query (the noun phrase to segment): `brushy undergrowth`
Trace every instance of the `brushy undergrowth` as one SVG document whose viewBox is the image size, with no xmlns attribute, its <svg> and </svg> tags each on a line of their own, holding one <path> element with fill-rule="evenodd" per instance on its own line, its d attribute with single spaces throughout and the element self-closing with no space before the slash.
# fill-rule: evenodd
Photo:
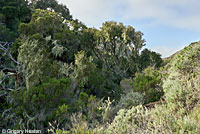
<svg viewBox="0 0 200 134">
<path fill-rule="evenodd" d="M 143 133 L 144 134 L 158 134 L 162 133 L 169 134 L 195 134 L 200 133 L 200 96 L 199 91 L 200 93 L 200 61 L 200 42 L 194 43 L 187 47 L 181 52 L 172 59 L 168 64 L 167 71 L 162 71 L 168 73 L 164 75 L 162 87 L 164 92 L 164 101 L 158 105 L 156 105 L 152 108 L 145 107 L 144 105 L 133 105 L 133 107 L 125 107 L 130 104 L 132 105 L 134 99 L 130 101 L 129 98 L 138 98 L 133 96 L 137 93 L 131 93 L 124 95 L 124 98 L 121 98 L 121 102 L 125 106 L 119 110 L 117 114 L 114 118 L 112 122 L 108 122 L 100 125 L 93 129 L 93 133 L 104 134 L 131 134 L 135 133 L 139 134 Z M 91 131 L 89 128 L 86 132 Z M 138 101 L 141 99 L 137 99 Z"/>
</svg>

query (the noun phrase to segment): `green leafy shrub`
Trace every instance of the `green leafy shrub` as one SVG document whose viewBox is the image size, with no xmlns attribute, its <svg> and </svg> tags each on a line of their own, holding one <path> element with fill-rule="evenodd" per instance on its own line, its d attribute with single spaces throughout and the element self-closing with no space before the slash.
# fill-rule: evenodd
<svg viewBox="0 0 200 134">
<path fill-rule="evenodd" d="M 119 134 L 128 134 L 139 133 L 137 134 L 144 133 L 150 134 L 154 133 L 156 134 L 161 132 L 164 133 L 168 134 L 177 133 L 188 133 L 195 134 L 200 132 L 199 123 L 199 122 L 189 117 L 198 117 L 196 112 L 190 116 L 184 115 L 186 116 L 180 116 L 182 115 L 176 113 L 170 109 L 167 105 L 163 104 L 164 105 L 157 106 L 153 109 L 148 110 L 148 109 L 140 105 L 127 110 L 125 109 L 121 109 L 115 117 L 112 123 L 108 125 L 102 126 L 97 127 L 94 131 L 99 133 L 102 134 L 114 134 L 112 133 Z"/>
<path fill-rule="evenodd" d="M 75 107 L 76 109 L 81 111 L 82 112 L 86 112 L 87 102 L 88 104 L 88 98 L 89 98 L 87 93 L 82 92 L 79 94 L 79 98 L 78 98 L 75 103 Z"/>
<path fill-rule="evenodd" d="M 161 132 L 164 133 L 168 134 L 177 133 L 188 133 L 195 134 L 200 132 L 199 123 L 200 122 L 191 117 L 196 117 L 196 119 L 199 117 L 199 113 L 197 117 L 197 111 L 189 116 L 185 115 L 186 116 L 181 116 L 181 115 L 171 110 L 167 105 L 163 104 L 164 105 L 157 106 L 153 109 L 148 110 L 148 109 L 140 105 L 127 110 L 125 109 L 121 109 L 115 117 L 112 123 L 108 125 L 104 126 L 100 126 L 95 129 L 94 131 L 95 131 L 102 134 L 113 134 L 111 133 L 120 134 L 128 134 L 139 133 L 137 134 L 144 133 L 150 134 L 154 133 L 156 134 Z"/>
<path fill-rule="evenodd" d="M 74 124 L 74 126 L 71 130 L 71 134 L 93 134 L 93 131 L 90 129 L 88 127 L 86 122 L 81 121 L 80 123 L 76 124 Z"/>
<path fill-rule="evenodd" d="M 161 79 L 162 77 L 161 73 L 157 70 L 155 70 L 151 68 L 147 68 L 141 73 L 137 73 L 133 79 L 133 83 L 134 91 L 142 93 L 145 93 L 145 103 L 153 102 L 159 100 L 163 93 L 161 85 L 162 83 Z"/>
<path fill-rule="evenodd" d="M 194 43 L 193 43 L 186 47 L 177 55 L 176 55 L 172 61 L 172 69 L 176 69 L 174 70 L 181 72 L 179 73 L 184 73 L 184 75 L 189 74 L 195 72 L 197 72 L 197 70 L 195 70 L 199 68 L 200 52 L 200 42 L 196 42 Z"/>
<path fill-rule="evenodd" d="M 131 92 L 125 94 L 121 96 L 121 98 L 119 102 L 114 106 L 112 106 L 109 112 L 109 118 L 111 118 L 111 119 L 115 116 L 116 116 L 118 111 L 121 109 L 129 109 L 135 106 L 142 104 L 144 104 L 145 98 L 144 99 L 144 94 L 138 93 L 140 92 L 135 92 L 131 91 Z"/>
<path fill-rule="evenodd" d="M 123 108 L 127 109 L 130 108 L 134 106 L 136 106 L 140 104 L 144 104 L 144 99 L 145 101 L 144 96 L 144 95 L 140 93 L 136 92 L 131 92 L 127 94 L 121 97 L 121 98 L 118 105 L 119 105 L 120 109 L 125 109 Z"/>
<path fill-rule="evenodd" d="M 0 33 L 0 41 L 10 42 L 14 41 L 16 37 L 16 33 L 12 32 L 7 28 L 3 25 L 0 24 L 0 30 L 1 28 Z"/>
<path fill-rule="evenodd" d="M 70 110 L 69 112 L 70 109 L 68 105 L 64 104 L 60 106 L 59 106 L 57 110 L 56 109 L 56 113 L 55 117 L 59 124 L 63 124 L 67 122 L 69 122 L 69 118 L 68 120 L 69 116 L 69 114 Z"/>
<path fill-rule="evenodd" d="M 133 80 L 131 79 L 124 79 L 120 81 L 120 87 L 123 91 L 123 93 L 128 93 L 132 91 L 133 91 Z"/>
<path fill-rule="evenodd" d="M 102 122 L 105 123 L 109 121 L 111 117 L 111 115 L 113 114 L 112 111 L 111 107 L 112 109 L 112 105 L 114 101 L 114 99 L 112 102 L 108 96 L 108 99 L 101 102 L 101 103 L 98 108 L 100 111 L 101 109 L 102 118 Z"/>
<path fill-rule="evenodd" d="M 101 112 L 102 114 L 101 110 L 99 110 L 100 103 L 103 101 L 99 99 L 95 96 L 91 95 L 90 96 L 88 99 L 87 108 L 87 118 L 88 122 L 89 122 L 93 123 L 89 126 L 95 127 L 93 126 L 96 125 L 99 121 L 100 123 L 101 117 Z"/>
<path fill-rule="evenodd" d="M 50 126 L 50 127 L 48 130 L 49 132 L 59 134 L 66 134 L 70 133 L 75 134 L 91 134 L 93 133 L 92 129 L 96 127 L 97 123 L 98 125 L 101 119 L 101 112 L 98 108 L 98 105 L 99 107 L 101 101 L 96 98 L 97 97 L 90 95 L 89 97 L 86 93 L 82 92 L 83 93 L 80 93 L 79 97 L 75 102 L 75 104 L 72 104 L 70 108 L 66 105 L 65 104 L 59 107 L 59 108 L 56 112 L 56 117 L 55 115 L 56 122 L 49 122 Z M 63 122 L 62 125 L 61 127 L 61 122 Z M 58 114 L 60 116 L 57 116 L 57 112 Z"/>
<path fill-rule="evenodd" d="M 163 86 L 165 94 L 166 100 L 172 109 L 175 110 L 182 109 L 182 108 L 186 111 L 182 113 L 189 112 L 198 102 L 198 100 L 200 96 L 198 95 L 200 82 L 199 84 L 200 77 L 199 75 L 200 67 L 199 69 L 200 63 L 199 64 L 200 57 L 200 47 L 199 43 L 194 43 L 189 46 L 185 48 L 184 49 L 184 50 L 174 57 L 174 58 L 171 63 L 171 67 L 169 70 L 169 75 L 164 82 Z"/>
<path fill-rule="evenodd" d="M 45 81 L 45 82 L 38 86 L 33 87 L 28 90 L 24 89 L 19 91 L 14 91 L 12 94 L 13 100 L 13 104 L 14 108 L 16 108 L 13 112 L 15 113 L 18 119 L 18 121 L 16 119 L 15 125 L 19 124 L 21 129 L 27 128 L 31 129 L 40 129 L 44 131 L 48 124 L 46 124 L 50 121 L 58 119 L 61 122 L 63 122 L 62 117 L 66 117 L 67 112 L 69 108 L 66 106 L 70 103 L 72 96 L 70 96 L 70 92 L 71 92 L 69 88 L 71 82 L 69 78 L 55 79 L 56 78 L 50 79 L 50 78 Z"/>
<path fill-rule="evenodd" d="M 120 99 L 118 103 L 115 107 L 119 110 L 120 109 L 126 109 L 130 108 L 134 106 L 136 106 L 140 104 L 144 104 L 144 102 L 145 98 L 143 93 L 137 92 L 134 91 L 133 83 L 133 79 L 124 79 L 120 82 L 120 86 L 123 92 L 123 94 L 122 94 Z"/>
<path fill-rule="evenodd" d="M 160 132 L 167 133 L 188 133 L 195 134 L 200 132 L 200 130 L 198 126 L 198 122 L 186 115 L 184 115 L 184 116 L 170 109 L 170 107 L 166 105 L 160 105 L 162 106 L 157 106 L 153 109 L 151 111 L 151 115 L 150 119 L 152 120 L 152 122 L 150 125 L 149 123 L 149 127 L 154 129 L 150 130 L 154 133 L 158 133 Z M 182 110 L 181 108 L 180 110 Z"/>
<path fill-rule="evenodd" d="M 149 112 L 148 110 L 144 108 L 140 105 L 136 107 L 132 107 L 132 108 L 128 110 L 124 109 L 121 109 L 115 117 L 113 121 L 108 127 L 107 129 L 103 131 L 103 133 L 108 134 L 126 134 L 141 133 L 141 134 L 146 132 L 148 126 Z"/>
<path fill-rule="evenodd" d="M 56 134 L 93 134 L 92 128 L 91 130 L 89 127 L 87 121 L 85 121 L 83 117 L 85 117 L 80 113 L 74 113 L 73 115 L 72 113 L 71 120 L 72 126 L 69 131 L 58 129 L 56 130 Z"/>
</svg>

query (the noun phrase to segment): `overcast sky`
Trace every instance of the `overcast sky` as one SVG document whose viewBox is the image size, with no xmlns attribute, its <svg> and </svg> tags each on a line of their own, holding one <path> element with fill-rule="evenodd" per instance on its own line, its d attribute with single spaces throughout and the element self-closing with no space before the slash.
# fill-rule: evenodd
<svg viewBox="0 0 200 134">
<path fill-rule="evenodd" d="M 88 26 L 97 28 L 101 27 L 102 23 L 106 21 L 113 21 L 122 22 L 126 25 L 130 25 L 143 33 L 144 33 L 144 38 L 146 41 L 146 47 L 157 52 L 162 54 L 162 57 L 166 57 L 183 48 L 188 45 L 192 42 L 200 40 L 200 0 L 57 0 L 61 3 L 65 4 L 69 8 L 71 13 L 73 17 L 78 19 Z"/>
</svg>

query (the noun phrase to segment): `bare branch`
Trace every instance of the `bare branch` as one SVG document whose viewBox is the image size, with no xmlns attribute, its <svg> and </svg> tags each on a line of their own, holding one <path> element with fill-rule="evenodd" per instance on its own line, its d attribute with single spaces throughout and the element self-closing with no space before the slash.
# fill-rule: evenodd
<svg viewBox="0 0 200 134">
<path fill-rule="evenodd" d="M 1 79 L 3 80 L 0 80 L 0 84 L 7 78 L 5 77 L 16 75 L 14 74 L 6 74 L 8 75 L 3 75 L 5 76 Z"/>
<path fill-rule="evenodd" d="M 11 110 L 11 108 L 6 110 L 2 113 L 2 118 L 3 118 L 5 114 Z"/>
<path fill-rule="evenodd" d="M 22 70 L 20 70 L 23 68 L 23 64 L 14 59 L 10 52 L 10 48 L 12 44 L 13 43 L 4 42 L 0 42 L 0 51 L 7 55 L 10 60 L 10 61 L 15 63 L 15 67 L 13 68 L 8 68 L 6 64 L 5 65 L 1 65 L 0 67 L 0 71 L 4 74 L 3 78 L 0 81 L 0 85 L 7 77 L 11 76 L 15 76 L 16 80 L 18 83 L 19 84 L 21 85 L 22 84 L 18 82 L 21 82 L 17 79 L 21 78 L 19 77 L 22 72 L 23 74 Z M 0 57 L 0 60 L 4 59 L 2 58 L 4 57 Z M 21 69 L 17 69 L 17 66 L 21 68 Z"/>
<path fill-rule="evenodd" d="M 17 70 L 9 68 L 4 67 L 0 67 L 0 69 L 2 72 L 7 74 L 8 73 L 17 73 Z"/>
<path fill-rule="evenodd" d="M 0 50 L 3 50 L 6 55 L 8 55 L 9 58 L 15 63 L 19 65 L 21 65 L 21 63 L 17 62 L 10 53 L 9 50 L 12 43 L 4 42 L 0 42 Z"/>
<path fill-rule="evenodd" d="M 6 91 L 5 93 L 1 94 L 0 93 L 0 97 L 7 95 Z"/>
</svg>

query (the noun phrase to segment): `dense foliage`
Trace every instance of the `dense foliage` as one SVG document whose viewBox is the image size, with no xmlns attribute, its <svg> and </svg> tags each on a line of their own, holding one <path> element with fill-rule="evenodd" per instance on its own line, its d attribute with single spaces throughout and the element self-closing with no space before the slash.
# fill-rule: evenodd
<svg viewBox="0 0 200 134">
<path fill-rule="evenodd" d="M 145 103 L 154 102 L 160 100 L 160 98 L 163 94 L 162 86 L 162 82 L 161 80 L 162 76 L 160 72 L 151 68 L 148 68 L 144 70 L 144 72 L 136 74 L 133 80 L 133 83 L 134 91 L 142 93 L 146 94 L 145 95 L 145 99 L 146 97 Z"/>
<path fill-rule="evenodd" d="M 195 134 L 200 132 L 200 126 L 199 101 L 200 97 L 198 92 L 200 88 L 199 77 L 200 79 L 199 70 L 199 57 L 200 47 L 199 42 L 193 43 L 190 46 L 186 47 L 170 61 L 163 71 L 164 73 L 168 72 L 164 76 L 163 81 L 164 97 L 164 101 L 159 103 L 154 103 L 152 108 L 148 109 L 152 105 L 138 106 L 134 106 L 130 109 L 121 109 L 117 115 L 109 126 L 102 126 L 97 128 L 98 133 L 117 133 L 115 134 L 127 133 L 129 134 L 136 133 L 188 133 Z M 191 64 L 191 66 L 187 65 Z"/>
<path fill-rule="evenodd" d="M 167 133 L 189 133 L 193 134 L 200 133 L 200 125 L 199 102 L 200 98 L 199 94 L 200 76 L 200 42 L 193 43 L 164 63 L 160 54 L 143 48 L 146 44 L 142 32 L 138 31 L 133 26 L 126 26 L 122 23 L 111 21 L 103 23 L 99 29 L 93 28 L 89 28 L 80 21 L 71 16 L 68 8 L 64 5 L 60 4 L 55 0 L 5 0 L 0 0 L 0 129 L 33 129 L 41 130 L 44 133 L 53 133 L 61 134 L 65 133 L 80 134 L 100 134 Z"/>
<path fill-rule="evenodd" d="M 6 41 L 10 42 L 15 40 L 18 35 L 17 28 L 18 30 L 18 25 L 22 22 L 28 22 L 30 19 L 31 14 L 31 10 L 28 6 L 28 2 L 23 0 L 17 0 L 19 1 L 11 0 L 1 0 L 0 3 L 0 30 L 1 28 L 0 35 L 0 40 L 2 41 Z"/>
</svg>

